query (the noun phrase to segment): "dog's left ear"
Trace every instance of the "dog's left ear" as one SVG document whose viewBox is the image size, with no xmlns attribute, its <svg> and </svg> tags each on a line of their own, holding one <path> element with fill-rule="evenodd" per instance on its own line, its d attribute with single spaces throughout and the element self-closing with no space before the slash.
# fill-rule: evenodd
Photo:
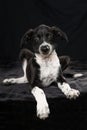
<svg viewBox="0 0 87 130">
<path fill-rule="evenodd" d="M 29 29 L 24 35 L 21 40 L 21 44 L 20 47 L 22 48 L 27 45 L 29 45 L 30 40 L 31 41 L 34 31 L 33 29 Z M 30 44 L 30 46 L 31 46 L 31 45 Z"/>
<path fill-rule="evenodd" d="M 59 28 L 55 26 L 52 26 L 51 29 L 53 33 L 55 36 L 59 36 L 64 39 L 68 42 L 68 38 L 65 32 L 64 32 Z"/>
</svg>

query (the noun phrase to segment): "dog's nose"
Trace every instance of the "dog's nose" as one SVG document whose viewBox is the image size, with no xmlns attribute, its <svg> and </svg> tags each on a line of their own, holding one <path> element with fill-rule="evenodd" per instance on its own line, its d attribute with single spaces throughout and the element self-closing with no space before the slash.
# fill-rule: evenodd
<svg viewBox="0 0 87 130">
<path fill-rule="evenodd" d="M 50 49 L 51 48 L 47 45 L 43 45 L 42 47 L 41 45 L 41 51 L 44 53 L 48 53 Z"/>
</svg>

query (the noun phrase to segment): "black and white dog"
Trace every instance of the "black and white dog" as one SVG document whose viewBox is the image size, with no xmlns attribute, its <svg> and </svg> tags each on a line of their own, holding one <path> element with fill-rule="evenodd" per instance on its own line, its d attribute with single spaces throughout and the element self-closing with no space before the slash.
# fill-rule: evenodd
<svg viewBox="0 0 87 130">
<path fill-rule="evenodd" d="M 16 78 L 6 79 L 2 82 L 5 84 L 10 83 L 16 83 L 20 84 L 21 83 L 25 83 L 29 82 L 31 90 L 31 92 L 35 98 L 35 99 L 37 103 L 37 117 L 41 118 L 39 119 L 44 119 L 48 117 L 50 113 L 49 106 L 47 102 L 46 96 L 43 90 L 43 87 L 46 87 L 50 85 L 54 82 L 56 83 L 58 87 L 64 94 L 67 98 L 74 98 L 78 97 L 80 93 L 78 90 L 74 89 L 72 89 L 63 76 L 62 72 L 63 72 L 66 67 L 68 66 L 70 59 L 67 57 L 58 57 L 56 50 L 57 39 L 60 38 L 60 37 L 66 39 L 64 40 L 68 40 L 66 34 L 60 29 L 56 27 L 50 27 L 45 25 L 41 25 L 34 29 L 30 29 L 28 32 L 26 32 L 22 39 L 22 46 L 26 44 L 26 45 L 31 44 L 32 48 L 33 48 L 33 52 L 32 52 L 28 49 L 22 49 L 21 54 L 20 52 L 20 57 L 22 61 L 23 65 L 24 76 L 19 78 Z"/>
</svg>

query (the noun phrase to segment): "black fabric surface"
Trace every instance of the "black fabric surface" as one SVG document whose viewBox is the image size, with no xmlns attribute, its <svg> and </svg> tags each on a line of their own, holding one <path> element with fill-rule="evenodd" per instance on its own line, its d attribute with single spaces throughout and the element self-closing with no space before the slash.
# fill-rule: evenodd
<svg viewBox="0 0 87 130">
<path fill-rule="evenodd" d="M 4 78 L 18 77 L 23 76 L 23 74 L 21 66 L 19 63 L 15 63 L 14 67 L 10 68 L 12 67 L 4 68 L 0 68 L 0 84 L 1 82 L 0 89 L 0 101 L 9 100 L 31 100 L 33 99 L 31 94 L 30 93 L 29 88 L 29 84 L 18 84 L 6 86 L 1 83 Z M 72 65 L 64 72 L 67 73 L 72 73 L 70 74 L 78 73 L 82 73 L 83 75 L 82 77 L 76 78 L 68 78 L 67 80 L 71 86 L 73 88 L 74 88 L 78 89 L 81 93 L 81 95 L 87 93 L 87 64 L 82 64 L 78 62 L 72 62 Z M 65 97 L 62 93 L 57 87 L 58 86 L 51 86 L 49 87 L 45 87 L 43 88 L 46 93 L 47 97 L 50 98 L 60 98 Z"/>
<path fill-rule="evenodd" d="M 86 130 L 87 128 L 87 62 L 82 62 L 73 61 L 70 66 L 64 73 L 75 73 L 79 72 L 83 74 L 83 77 L 77 78 L 67 78 L 67 80 L 73 89 L 74 88 L 75 88 L 79 90 L 81 94 L 80 93 L 80 97 L 75 100 L 71 100 L 67 99 L 66 98 L 59 89 L 55 86 L 49 86 L 51 87 L 44 88 L 50 108 L 51 113 L 48 119 L 44 120 L 41 120 L 36 117 L 36 103 L 33 96 L 31 94 L 29 90 L 29 84 L 24 84 L 16 85 L 18 84 L 6 86 L 1 83 L 1 82 L 4 78 L 17 77 L 22 76 L 23 74 L 21 66 L 19 63 L 11 64 L 13 65 L 6 68 L 1 67 L 0 70 L 0 130 L 9 128 L 10 129 L 37 130 L 47 130 L 45 129 L 55 130 L 59 129 L 60 130 Z"/>
</svg>

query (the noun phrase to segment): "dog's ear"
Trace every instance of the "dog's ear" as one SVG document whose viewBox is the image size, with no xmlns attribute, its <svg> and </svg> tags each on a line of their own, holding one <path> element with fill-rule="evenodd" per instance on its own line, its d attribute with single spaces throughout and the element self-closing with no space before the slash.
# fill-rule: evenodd
<svg viewBox="0 0 87 130">
<path fill-rule="evenodd" d="M 20 46 L 22 49 L 25 45 L 26 47 L 28 43 L 29 45 L 29 40 L 30 42 L 34 33 L 34 30 L 33 29 L 29 29 L 24 35 L 21 40 L 21 44 Z"/>
<path fill-rule="evenodd" d="M 65 32 L 64 32 L 59 28 L 55 26 L 52 26 L 51 29 L 53 33 L 55 36 L 59 36 L 64 39 L 68 42 L 68 38 Z"/>
</svg>

